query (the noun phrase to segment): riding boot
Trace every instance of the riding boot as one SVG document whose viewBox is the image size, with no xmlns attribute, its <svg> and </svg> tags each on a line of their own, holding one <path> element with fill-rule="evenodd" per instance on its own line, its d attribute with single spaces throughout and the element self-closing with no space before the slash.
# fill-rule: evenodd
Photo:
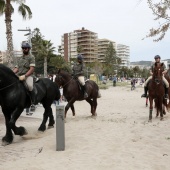
<svg viewBox="0 0 170 170">
<path fill-rule="evenodd" d="M 146 87 L 148 86 L 144 87 L 144 94 L 140 97 L 147 97 L 147 95 L 148 87 Z"/>
<path fill-rule="evenodd" d="M 85 99 L 89 97 L 88 96 L 85 85 L 81 87 L 83 88 L 82 89 L 84 93 L 84 97 Z"/>
<path fill-rule="evenodd" d="M 36 97 L 37 95 L 37 90 L 35 86 L 34 86 L 32 91 L 30 91 L 31 101 L 33 105 L 36 105 L 37 103 Z"/>
<path fill-rule="evenodd" d="M 168 99 L 169 99 L 168 90 L 170 88 L 165 88 L 165 97 L 163 98 Z"/>
</svg>

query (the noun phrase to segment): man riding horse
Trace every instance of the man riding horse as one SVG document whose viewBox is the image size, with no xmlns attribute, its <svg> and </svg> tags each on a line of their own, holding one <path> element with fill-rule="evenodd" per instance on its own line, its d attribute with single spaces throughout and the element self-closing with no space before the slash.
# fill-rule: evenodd
<svg viewBox="0 0 170 170">
<path fill-rule="evenodd" d="M 13 71 L 19 76 L 19 80 L 21 81 L 25 81 L 25 85 L 27 89 L 28 89 L 30 93 L 31 99 L 32 104 L 37 104 L 36 101 L 36 97 L 37 91 L 33 85 L 33 76 L 32 76 L 34 71 L 35 65 L 35 58 L 30 52 L 31 47 L 29 43 L 25 42 L 23 42 L 21 47 L 23 51 L 23 56 L 19 58 L 17 63 Z"/>
<path fill-rule="evenodd" d="M 151 76 L 145 81 L 144 90 L 144 94 L 140 97 L 147 97 L 148 85 L 149 82 L 152 78 L 153 72 L 155 65 L 155 63 L 160 63 L 160 61 L 161 57 L 158 55 L 157 55 L 154 57 L 155 61 L 155 62 L 152 66 L 150 70 L 150 72 Z M 166 80 L 164 76 L 167 72 L 165 64 L 163 64 L 164 71 L 161 73 L 163 74 L 162 79 L 165 85 L 165 99 L 168 99 L 169 98 L 168 93 L 169 84 L 167 80 Z"/>
<path fill-rule="evenodd" d="M 80 53 L 77 57 L 77 63 L 75 64 L 74 65 L 72 69 L 73 71 L 73 75 L 78 78 L 79 83 L 82 85 L 83 86 L 81 86 L 84 93 L 84 97 L 85 99 L 88 98 L 88 94 L 87 94 L 85 85 L 84 72 L 85 66 L 83 62 L 83 58 L 81 54 Z"/>
</svg>

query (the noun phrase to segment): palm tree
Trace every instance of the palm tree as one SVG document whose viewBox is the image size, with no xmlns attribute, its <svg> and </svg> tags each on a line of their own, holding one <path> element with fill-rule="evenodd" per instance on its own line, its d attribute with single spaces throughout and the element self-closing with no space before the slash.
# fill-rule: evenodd
<svg viewBox="0 0 170 170">
<path fill-rule="evenodd" d="M 55 50 L 55 47 L 53 47 L 53 43 L 50 42 L 52 41 L 42 40 L 40 44 L 39 43 L 39 47 L 38 51 L 39 55 L 41 55 L 44 59 L 44 77 L 47 77 L 47 59 L 52 55 Z"/>
<path fill-rule="evenodd" d="M 22 15 L 23 19 L 30 19 L 32 17 L 32 13 L 30 9 L 27 5 L 24 4 L 25 0 L 0 0 L 0 15 L 6 14 L 5 15 L 6 30 L 7 40 L 7 58 L 9 67 L 12 67 L 13 57 L 13 46 L 12 29 L 12 21 L 11 17 L 14 12 L 14 9 L 11 3 L 11 2 L 15 3 L 19 5 L 18 10 L 18 12 Z"/>
</svg>

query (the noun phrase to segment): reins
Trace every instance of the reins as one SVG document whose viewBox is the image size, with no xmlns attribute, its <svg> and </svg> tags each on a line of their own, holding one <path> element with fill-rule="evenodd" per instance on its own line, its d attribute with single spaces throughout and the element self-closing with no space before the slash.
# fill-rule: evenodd
<svg viewBox="0 0 170 170">
<path fill-rule="evenodd" d="M 68 84 L 73 78 L 73 76 L 71 79 L 62 86 L 62 88 Z"/>
<path fill-rule="evenodd" d="M 1 90 L 3 90 L 15 84 L 16 83 L 18 82 L 15 82 L 7 86 L 0 89 Z"/>
</svg>

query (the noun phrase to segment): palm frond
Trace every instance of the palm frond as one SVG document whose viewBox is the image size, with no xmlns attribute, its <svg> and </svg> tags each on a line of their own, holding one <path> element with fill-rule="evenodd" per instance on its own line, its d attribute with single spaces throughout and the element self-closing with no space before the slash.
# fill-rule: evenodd
<svg viewBox="0 0 170 170">
<path fill-rule="evenodd" d="M 0 15 L 3 15 L 5 10 L 5 7 L 6 5 L 4 0 L 0 0 Z"/>
<path fill-rule="evenodd" d="M 22 15 L 23 19 L 28 19 L 26 18 L 31 19 L 32 17 L 32 13 L 30 8 L 26 5 L 22 3 L 22 5 L 21 3 L 19 7 L 18 8 L 18 12 Z"/>
</svg>

